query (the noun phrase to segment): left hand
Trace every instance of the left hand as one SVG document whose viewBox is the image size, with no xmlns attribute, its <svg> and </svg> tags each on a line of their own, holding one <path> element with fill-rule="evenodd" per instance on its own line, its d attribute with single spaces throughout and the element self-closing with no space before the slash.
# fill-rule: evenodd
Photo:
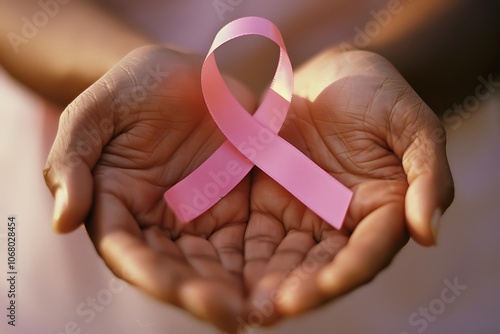
<svg viewBox="0 0 500 334">
<path fill-rule="evenodd" d="M 380 56 L 369 52 L 328 50 L 311 61 L 296 73 L 295 95 L 286 121 L 280 135 L 354 192 L 342 231 L 334 230 L 272 179 L 256 168 L 254 172 L 251 191 L 251 214 L 245 234 L 245 285 L 252 291 L 247 303 L 247 320 L 268 325 L 283 316 L 302 313 L 350 291 L 374 278 L 392 259 L 407 242 L 409 235 L 417 242 L 426 246 L 435 244 L 435 231 L 441 214 L 450 204 L 453 198 L 453 183 L 446 156 L 444 139 L 439 141 L 435 134 L 444 134 L 439 121 L 435 115 L 390 63 Z"/>
<path fill-rule="evenodd" d="M 176 219 L 163 198 L 164 191 L 184 178 L 206 159 L 225 140 L 209 114 L 203 99 L 199 77 L 202 60 L 199 56 L 181 53 L 163 46 L 148 46 L 134 50 L 68 106 L 61 116 L 58 133 L 46 164 L 45 179 L 55 198 L 54 228 L 61 232 L 73 231 L 83 222 L 97 251 L 109 268 L 118 276 L 163 301 L 177 306 L 225 330 L 233 330 L 242 308 L 244 293 L 241 283 L 243 263 L 243 238 L 248 218 L 250 180 L 248 176 L 220 201 L 191 223 L 185 224 Z M 233 80 L 229 80 L 232 89 L 246 107 L 254 104 L 253 96 L 244 86 Z"/>
</svg>

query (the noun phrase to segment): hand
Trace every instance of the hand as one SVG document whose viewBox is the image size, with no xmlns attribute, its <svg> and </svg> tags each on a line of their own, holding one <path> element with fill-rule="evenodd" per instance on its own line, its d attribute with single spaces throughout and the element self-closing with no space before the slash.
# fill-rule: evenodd
<svg viewBox="0 0 500 334">
<path fill-rule="evenodd" d="M 289 114 L 280 135 L 299 149 L 325 170 L 353 191 L 354 195 L 342 230 L 337 232 L 261 171 L 255 169 L 251 189 L 251 214 L 245 237 L 245 277 L 247 286 L 252 287 L 247 306 L 247 323 L 271 324 L 281 317 L 304 312 L 350 291 L 374 278 L 392 259 L 407 241 L 409 234 L 417 242 L 426 246 L 435 244 L 437 227 L 441 215 L 453 200 L 453 182 L 447 161 L 442 129 L 439 120 L 395 69 L 382 57 L 368 52 L 328 50 L 311 61 L 296 73 L 295 94 Z"/>
<path fill-rule="evenodd" d="M 252 215 L 247 228 L 250 184 L 248 177 L 207 213 L 188 225 L 179 224 L 163 202 L 163 191 L 187 175 L 205 160 L 224 140 L 212 121 L 204 105 L 199 85 L 199 71 L 200 59 L 161 48 L 146 48 L 135 51 L 70 105 L 62 115 L 58 134 L 45 169 L 46 181 L 55 196 L 55 230 L 69 232 L 86 219 L 89 234 L 99 253 L 116 275 L 123 278 L 165 301 L 179 306 L 229 332 L 240 325 L 245 293 L 250 292 L 253 307 L 270 309 L 268 304 L 259 303 L 274 286 L 289 294 L 278 294 L 280 300 L 263 322 L 270 322 L 282 314 L 300 312 L 357 286 L 365 276 L 360 275 L 350 284 L 339 285 L 339 290 L 327 290 L 314 283 L 320 267 L 327 267 L 332 258 L 357 256 L 357 270 L 363 268 L 363 233 L 358 232 L 369 228 L 357 228 L 348 246 L 335 256 L 362 217 L 365 226 L 375 225 L 385 210 L 374 210 L 369 197 L 362 202 L 361 196 L 375 190 L 370 182 L 359 182 L 362 173 L 358 170 L 342 175 L 323 159 L 317 162 L 355 190 L 355 198 L 346 222 L 346 231 L 337 232 L 323 223 L 263 174 L 255 169 L 251 201 Z M 310 111 L 303 106 L 312 95 L 304 94 L 296 98 L 282 136 L 317 160 L 308 147 L 315 137 L 292 135 L 301 123 L 299 116 Z M 395 232 L 386 238 L 394 241 L 379 252 L 397 243 L 396 252 L 406 240 L 402 217 L 399 224 L 388 224 L 388 229 Z M 303 264 L 303 269 L 288 275 L 288 283 L 300 281 L 295 289 L 288 289 L 277 279 L 293 268 L 294 264 Z M 233 82 L 232 89 L 246 106 L 253 106 L 253 100 L 244 88 Z M 302 309 L 293 306 L 289 299 L 300 295 L 299 291 L 309 296 Z M 366 268 L 367 273 L 376 272 L 377 262 Z M 386 182 L 399 178 L 390 170 Z M 381 260 L 390 260 L 392 253 L 380 255 Z M 313 86 L 302 87 L 299 74 L 299 93 Z M 334 158 L 343 156 L 337 151 L 328 151 Z M 323 108 L 324 116 L 331 115 L 326 104 Z M 310 256 L 301 262 L 303 254 L 308 251 Z M 398 228 L 402 238 L 393 237 Z M 302 249 L 293 249 L 299 241 Z M 275 253 L 273 247 L 279 244 L 279 249 Z M 316 238 L 323 241 L 315 245 Z M 297 232 L 285 235 L 284 231 Z M 300 259 L 293 258 L 294 252 Z"/>
<path fill-rule="evenodd" d="M 99 254 L 115 274 L 160 299 L 183 308 L 223 329 L 232 330 L 242 309 L 244 291 L 241 278 L 243 267 L 243 237 L 248 219 L 249 185 L 248 177 L 206 213 L 188 224 L 179 223 L 166 205 L 163 196 L 164 191 L 186 176 L 210 156 L 225 139 L 216 126 L 206 108 L 201 91 L 200 74 L 201 58 L 180 53 L 161 47 L 146 47 L 134 51 L 68 106 L 61 116 L 58 133 L 46 164 L 44 174 L 48 185 L 55 197 L 54 228 L 62 233 L 72 231 L 85 221 L 88 232 Z M 231 88 L 241 102 L 249 108 L 253 108 L 253 97 L 242 86 L 232 81 Z"/>
</svg>

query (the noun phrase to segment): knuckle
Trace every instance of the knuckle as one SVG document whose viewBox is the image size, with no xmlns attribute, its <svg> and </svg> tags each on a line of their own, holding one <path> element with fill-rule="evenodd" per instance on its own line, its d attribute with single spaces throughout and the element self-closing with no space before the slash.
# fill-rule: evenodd
<svg viewBox="0 0 500 334">
<path fill-rule="evenodd" d="M 46 185 L 50 187 L 52 183 L 52 165 L 47 161 L 44 167 L 43 172 L 44 182 L 45 180 Z"/>
</svg>

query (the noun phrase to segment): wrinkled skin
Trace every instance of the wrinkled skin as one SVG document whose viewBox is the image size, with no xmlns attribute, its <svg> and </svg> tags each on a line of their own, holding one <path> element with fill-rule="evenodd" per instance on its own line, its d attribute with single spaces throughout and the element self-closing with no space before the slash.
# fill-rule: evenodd
<svg viewBox="0 0 500 334">
<path fill-rule="evenodd" d="M 98 253 L 115 274 L 163 301 L 178 306 L 228 332 L 240 331 L 244 323 L 266 326 L 283 317 L 305 312 L 367 282 L 385 267 L 411 236 L 424 246 L 435 243 L 430 222 L 437 207 L 442 213 L 453 199 L 453 187 L 443 141 L 435 135 L 440 126 L 438 119 L 390 64 L 380 56 L 361 51 L 343 52 L 328 50 L 296 72 L 296 94 L 280 135 L 353 191 L 354 195 L 342 231 L 335 231 L 265 174 L 256 168 L 233 190 L 208 211 L 192 222 L 182 225 L 163 201 L 164 191 L 185 177 L 213 153 L 225 139 L 214 123 L 205 106 L 199 82 L 201 59 L 158 47 L 145 47 L 134 51 L 74 101 L 61 115 L 58 134 L 44 170 L 47 183 L 55 197 L 54 228 L 62 233 L 72 231 L 84 222 Z M 231 89 L 247 109 L 254 110 L 256 100 L 243 85 L 228 79 Z M 259 323 L 250 315 L 260 311 Z"/>
</svg>

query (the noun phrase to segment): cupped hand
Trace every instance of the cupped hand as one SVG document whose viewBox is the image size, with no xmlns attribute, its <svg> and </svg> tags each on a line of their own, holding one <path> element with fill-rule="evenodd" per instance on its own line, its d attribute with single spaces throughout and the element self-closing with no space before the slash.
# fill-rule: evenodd
<svg viewBox="0 0 500 334">
<path fill-rule="evenodd" d="M 353 198 L 341 231 L 335 230 L 304 206 L 273 180 L 259 170 L 254 170 L 251 188 L 250 217 L 245 236 L 245 283 L 252 289 L 247 303 L 246 324 L 251 326 L 271 324 L 281 317 L 302 313 L 350 291 L 374 278 L 392 259 L 411 237 L 424 246 L 435 244 L 439 219 L 453 199 L 453 183 L 446 156 L 444 132 L 437 117 L 389 62 L 379 55 L 362 51 L 343 51 L 330 49 L 311 60 L 295 73 L 295 94 L 289 113 L 280 135 L 300 150 L 321 167 L 353 191 Z"/>
<path fill-rule="evenodd" d="M 54 228 L 62 233 L 72 231 L 85 221 L 88 232 L 99 254 L 115 274 L 164 301 L 181 307 L 223 329 L 232 330 L 242 309 L 244 291 L 241 281 L 243 266 L 243 237 L 248 219 L 249 185 L 248 177 L 207 212 L 189 224 L 180 223 L 166 205 L 163 196 L 165 190 L 180 181 L 210 156 L 225 139 L 217 128 L 206 108 L 201 91 L 200 78 L 201 58 L 173 51 L 163 47 L 145 47 L 134 51 L 68 106 L 61 116 L 58 133 L 47 161 L 44 173 L 48 185 L 55 197 Z M 243 104 L 252 109 L 253 98 L 244 87 L 232 81 L 231 88 Z"/>
<path fill-rule="evenodd" d="M 342 231 L 334 230 L 258 169 L 248 177 L 206 213 L 188 224 L 181 224 L 162 200 L 164 191 L 185 177 L 211 155 L 224 140 L 206 109 L 200 86 L 200 58 L 157 47 L 147 47 L 133 52 L 73 102 L 62 114 L 58 134 L 46 164 L 45 175 L 47 183 L 55 197 L 54 228 L 62 233 L 74 230 L 84 221 L 99 254 L 116 274 L 160 299 L 183 308 L 227 331 L 233 331 L 245 325 L 267 325 L 284 316 L 303 312 L 351 290 L 371 279 L 387 264 L 408 239 L 408 230 L 417 242 L 427 245 L 435 242 L 431 225 L 452 200 L 452 182 L 446 159 L 444 144 L 435 135 L 441 128 L 437 119 L 390 64 L 381 57 L 365 52 L 326 52 L 301 69 L 296 76 L 296 92 L 288 118 L 280 134 L 353 191 L 354 197 Z M 253 109 L 253 99 L 244 87 L 232 81 L 231 89 L 248 109 Z"/>
</svg>

